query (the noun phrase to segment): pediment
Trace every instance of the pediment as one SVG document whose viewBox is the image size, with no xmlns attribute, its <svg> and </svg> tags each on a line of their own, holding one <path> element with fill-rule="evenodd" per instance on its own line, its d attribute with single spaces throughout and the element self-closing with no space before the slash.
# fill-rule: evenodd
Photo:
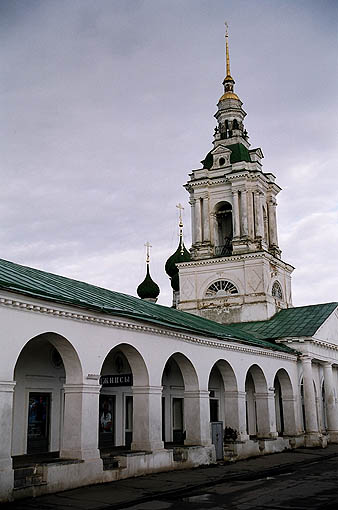
<svg viewBox="0 0 338 510">
<path fill-rule="evenodd" d="M 214 155 L 218 155 L 223 154 L 221 155 L 227 154 L 231 155 L 231 150 L 229 149 L 225 146 L 221 144 L 222 145 L 219 145 L 211 151 L 211 154 Z"/>
<path fill-rule="evenodd" d="M 338 306 L 329 316 L 317 330 L 313 336 L 316 339 L 320 340 L 325 341 L 332 344 L 338 345 Z"/>
</svg>

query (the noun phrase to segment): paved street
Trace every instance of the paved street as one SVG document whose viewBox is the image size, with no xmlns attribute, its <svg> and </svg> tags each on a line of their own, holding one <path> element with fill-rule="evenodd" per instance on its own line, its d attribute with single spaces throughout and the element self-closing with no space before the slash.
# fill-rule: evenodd
<svg viewBox="0 0 338 510">
<path fill-rule="evenodd" d="M 190 470 L 161 473 L 100 485 L 86 487 L 28 500 L 20 500 L 11 504 L 3 505 L 0 509 L 17 510 L 67 510 L 71 509 L 82 510 L 116 510 L 124 508 L 131 510 L 200 510 L 204 509 L 217 510 L 221 509 L 238 510 L 274 510 L 289 509 L 293 510 L 314 509 L 332 510 L 338 508 L 338 445 L 331 445 L 325 449 L 302 449 L 241 461 L 231 464 L 218 465 Z"/>
</svg>

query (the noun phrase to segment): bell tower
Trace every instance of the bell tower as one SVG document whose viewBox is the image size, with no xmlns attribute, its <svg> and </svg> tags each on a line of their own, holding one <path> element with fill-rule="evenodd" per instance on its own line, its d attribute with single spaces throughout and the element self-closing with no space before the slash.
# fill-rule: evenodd
<svg viewBox="0 0 338 510">
<path fill-rule="evenodd" d="M 291 273 L 294 268 L 281 260 L 281 252 L 278 245 L 276 211 L 276 197 L 281 189 L 276 183 L 273 173 L 263 172 L 262 165 L 263 154 L 260 148 L 251 149 L 248 134 L 244 126 L 245 112 L 240 99 L 234 91 L 235 82 L 230 71 L 228 28 L 226 24 L 226 75 L 223 82 L 224 92 L 219 99 L 215 116 L 217 123 L 214 134 L 213 147 L 202 161 L 202 168 L 193 170 L 185 187 L 190 195 L 192 234 L 191 261 L 179 264 L 179 308 L 223 323 L 269 319 L 278 309 L 292 306 L 291 295 Z"/>
</svg>

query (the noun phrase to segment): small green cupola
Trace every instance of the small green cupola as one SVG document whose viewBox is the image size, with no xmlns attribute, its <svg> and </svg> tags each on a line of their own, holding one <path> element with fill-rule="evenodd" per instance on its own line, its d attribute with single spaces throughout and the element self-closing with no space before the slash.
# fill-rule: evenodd
<svg viewBox="0 0 338 510">
<path fill-rule="evenodd" d="M 171 282 L 171 286 L 173 290 L 173 308 L 178 304 L 179 294 L 179 271 L 177 265 L 179 263 L 185 262 L 189 262 L 191 258 L 189 251 L 185 247 L 183 239 L 183 231 L 182 210 L 184 209 L 182 205 L 178 204 L 177 206 L 180 210 L 179 221 L 179 244 L 176 250 L 168 259 L 165 264 L 165 270 L 169 277 Z"/>
<path fill-rule="evenodd" d="M 150 257 L 149 250 L 151 246 L 148 241 L 145 245 L 147 249 L 146 264 L 146 276 L 142 283 L 137 287 L 137 293 L 140 298 L 147 301 L 156 302 L 158 297 L 160 293 L 160 289 L 158 285 L 154 282 L 150 275 L 149 262 L 150 264 Z"/>
</svg>

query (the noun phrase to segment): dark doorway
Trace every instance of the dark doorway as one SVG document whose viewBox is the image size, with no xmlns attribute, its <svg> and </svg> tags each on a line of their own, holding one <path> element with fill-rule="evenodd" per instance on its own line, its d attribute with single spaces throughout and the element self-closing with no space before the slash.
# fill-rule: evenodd
<svg viewBox="0 0 338 510">
<path fill-rule="evenodd" d="M 50 406 L 50 393 L 29 393 L 28 429 L 27 440 L 27 454 L 49 452 Z"/>
<path fill-rule="evenodd" d="M 183 398 L 173 398 L 172 404 L 173 416 L 173 444 L 184 444 L 184 440 L 183 419 Z"/>
<path fill-rule="evenodd" d="M 132 441 L 133 429 L 133 397 L 131 396 L 126 396 L 125 399 L 125 445 L 127 449 L 130 449 Z"/>
<path fill-rule="evenodd" d="M 115 396 L 111 395 L 107 395 L 101 394 L 99 401 L 99 447 L 102 448 L 113 446 L 115 443 Z"/>
</svg>

